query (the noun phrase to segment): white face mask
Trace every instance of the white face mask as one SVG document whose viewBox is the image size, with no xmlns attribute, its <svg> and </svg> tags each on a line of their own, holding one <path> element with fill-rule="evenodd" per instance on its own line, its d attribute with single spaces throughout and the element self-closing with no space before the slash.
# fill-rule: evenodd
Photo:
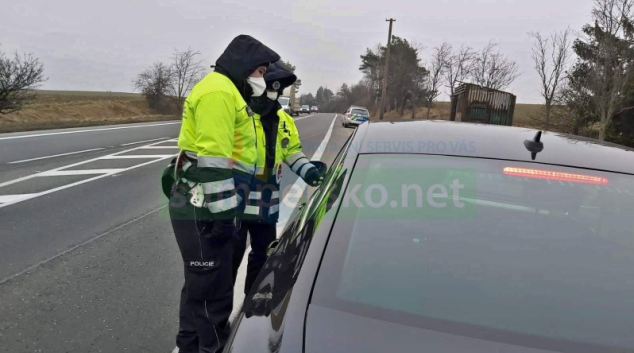
<svg viewBox="0 0 634 353">
<path fill-rule="evenodd" d="M 274 91 L 267 91 L 267 96 L 270 100 L 274 101 L 278 99 L 278 92 Z"/>
<path fill-rule="evenodd" d="M 250 86 L 252 87 L 253 91 L 253 97 L 259 97 L 263 94 L 266 89 L 266 83 L 263 77 L 255 78 L 250 76 L 247 80 Z"/>
</svg>

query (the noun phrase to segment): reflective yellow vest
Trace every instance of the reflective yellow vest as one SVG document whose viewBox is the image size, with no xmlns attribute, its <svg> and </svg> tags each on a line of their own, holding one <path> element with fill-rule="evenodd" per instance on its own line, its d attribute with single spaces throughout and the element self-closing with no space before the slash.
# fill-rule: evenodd
<svg viewBox="0 0 634 353">
<path fill-rule="evenodd" d="M 273 165 L 266 165 L 266 154 L 272 151 L 266 144 L 267 139 L 261 118 L 258 114 L 254 115 L 257 140 L 258 147 L 256 176 L 251 188 L 244 214 L 244 219 L 265 219 L 271 223 L 276 222 L 279 210 L 280 194 L 279 186 L 282 174 L 282 163 L 287 164 L 293 172 L 303 177 L 302 172 L 305 172 L 310 165 L 308 160 L 303 153 L 299 133 L 293 118 L 280 109 L 276 112 L 279 119 L 275 144 L 275 156 L 273 160 Z"/>
<path fill-rule="evenodd" d="M 257 154 L 257 171 L 256 176 L 260 176 L 264 174 L 266 169 L 271 168 L 276 168 L 282 163 L 298 152 L 302 152 L 302 148 L 299 133 L 292 117 L 280 109 L 277 113 L 279 119 L 277 136 L 275 150 L 274 166 L 265 166 L 267 153 L 265 133 L 262 124 L 261 117 L 255 113 L 254 118 L 258 145 L 263 147 L 258 149 Z"/>
<path fill-rule="evenodd" d="M 248 106 L 235 86 L 228 77 L 212 71 L 193 88 L 184 105 L 181 130 L 178 141 L 179 149 L 186 151 L 187 158 L 197 161 L 195 181 L 203 185 L 205 195 L 209 195 L 208 208 L 212 213 L 221 216 L 223 212 L 228 212 L 237 207 L 239 202 L 235 194 L 231 195 L 236 187 L 233 179 L 239 174 L 248 184 L 254 174 L 257 160 L 256 136 L 253 117 L 248 114 Z"/>
</svg>

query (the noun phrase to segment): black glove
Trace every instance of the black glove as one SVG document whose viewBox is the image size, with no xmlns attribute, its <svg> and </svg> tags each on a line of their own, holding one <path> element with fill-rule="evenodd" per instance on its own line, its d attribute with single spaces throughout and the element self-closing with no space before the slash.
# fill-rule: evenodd
<svg viewBox="0 0 634 353">
<path fill-rule="evenodd" d="M 304 177 L 303 179 L 308 185 L 313 186 L 320 186 L 324 179 L 324 173 L 319 169 L 313 165 L 311 165 L 310 169 L 306 172 Z"/>
</svg>

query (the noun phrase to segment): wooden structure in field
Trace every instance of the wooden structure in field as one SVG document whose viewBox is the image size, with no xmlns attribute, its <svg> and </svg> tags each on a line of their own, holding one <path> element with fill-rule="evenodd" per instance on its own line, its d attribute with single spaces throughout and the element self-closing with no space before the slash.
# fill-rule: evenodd
<svg viewBox="0 0 634 353">
<path fill-rule="evenodd" d="M 466 83 L 459 86 L 451 98 L 451 110 L 450 121 L 457 121 L 512 126 L 514 110 L 516 101 L 516 96 L 510 93 L 486 88 L 473 84 Z"/>
</svg>

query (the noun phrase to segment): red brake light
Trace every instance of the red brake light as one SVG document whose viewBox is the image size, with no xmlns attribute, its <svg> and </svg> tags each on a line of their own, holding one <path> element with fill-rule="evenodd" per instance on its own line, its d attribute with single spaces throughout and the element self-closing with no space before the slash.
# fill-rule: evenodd
<svg viewBox="0 0 634 353">
<path fill-rule="evenodd" d="M 505 167 L 503 171 L 505 175 L 509 175 L 516 176 L 533 178 L 554 180 L 588 184 L 603 185 L 608 184 L 608 179 L 602 177 L 578 174 L 534 169 L 511 167 Z"/>
</svg>

